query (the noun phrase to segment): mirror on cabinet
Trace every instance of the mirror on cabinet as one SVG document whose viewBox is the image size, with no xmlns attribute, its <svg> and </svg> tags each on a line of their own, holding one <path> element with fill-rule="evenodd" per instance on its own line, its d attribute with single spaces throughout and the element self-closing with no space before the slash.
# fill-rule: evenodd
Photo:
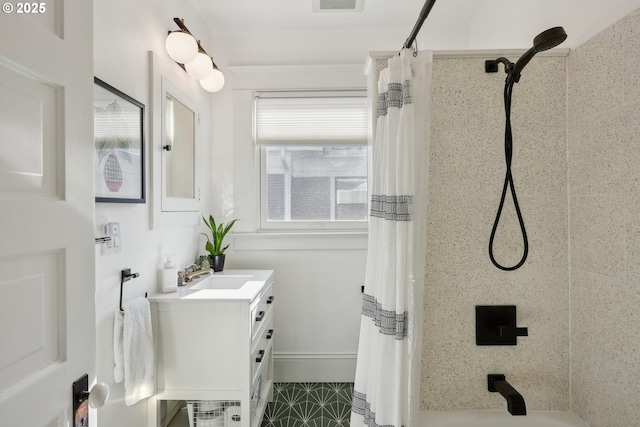
<svg viewBox="0 0 640 427">
<path fill-rule="evenodd" d="M 161 130 L 162 152 L 161 176 L 162 180 L 162 199 L 161 206 L 163 211 L 198 211 L 198 199 L 195 176 L 197 167 L 196 156 L 197 114 L 195 105 L 180 93 L 176 87 L 163 78 L 162 83 L 162 126 Z"/>
<path fill-rule="evenodd" d="M 153 197 L 153 210 L 152 223 L 154 228 L 168 226 L 196 224 L 199 218 L 200 204 L 198 164 L 199 152 L 199 114 L 197 105 L 176 86 L 163 75 L 159 59 L 151 51 L 150 58 L 152 71 L 151 80 L 152 117 L 151 124 L 152 145 Z"/>
<path fill-rule="evenodd" d="M 164 195 L 169 199 L 193 199 L 195 195 L 195 181 L 193 172 L 195 149 L 195 112 L 167 91 L 164 96 L 164 112 L 163 116 L 165 121 L 163 140 L 163 178 Z"/>
</svg>

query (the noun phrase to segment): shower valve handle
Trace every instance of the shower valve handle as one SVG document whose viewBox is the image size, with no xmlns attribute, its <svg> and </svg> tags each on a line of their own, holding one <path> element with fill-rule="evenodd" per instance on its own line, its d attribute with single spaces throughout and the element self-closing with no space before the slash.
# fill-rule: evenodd
<svg viewBox="0 0 640 427">
<path fill-rule="evenodd" d="M 494 328 L 494 332 L 501 338 L 511 336 L 528 336 L 528 327 L 514 327 L 510 325 L 500 324 L 496 324 Z"/>
<path fill-rule="evenodd" d="M 528 336 L 528 328 L 524 327 L 517 327 L 516 312 L 516 306 L 503 306 L 476 306 L 476 345 L 517 345 L 517 337 L 521 337 Z"/>
</svg>

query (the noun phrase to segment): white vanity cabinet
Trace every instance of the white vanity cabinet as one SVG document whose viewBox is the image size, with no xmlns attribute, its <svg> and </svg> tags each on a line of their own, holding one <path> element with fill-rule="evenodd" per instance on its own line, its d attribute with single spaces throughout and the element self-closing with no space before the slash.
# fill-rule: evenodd
<svg viewBox="0 0 640 427">
<path fill-rule="evenodd" d="M 173 294 L 160 294 L 150 296 L 156 354 L 156 395 L 150 405 L 150 426 L 158 427 L 158 400 L 171 400 L 236 402 L 235 412 L 234 421 L 228 417 L 225 425 L 222 418 L 212 425 L 253 427 L 260 426 L 267 402 L 272 399 L 274 316 L 273 270 L 231 270 L 215 274 L 193 285 L 188 285 Z"/>
</svg>

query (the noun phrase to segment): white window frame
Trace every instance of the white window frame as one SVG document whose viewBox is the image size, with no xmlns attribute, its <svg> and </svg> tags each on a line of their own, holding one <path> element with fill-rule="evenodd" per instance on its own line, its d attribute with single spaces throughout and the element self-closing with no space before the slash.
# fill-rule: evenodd
<svg viewBox="0 0 640 427">
<path fill-rule="evenodd" d="M 259 222 L 261 230 L 272 232 L 276 231 L 293 232 L 324 232 L 347 231 L 366 231 L 368 227 L 368 207 L 366 218 L 361 220 L 336 221 L 338 220 L 312 221 L 297 220 L 293 221 L 267 221 L 267 147 L 282 146 L 285 145 L 256 145 L 256 102 L 254 101 L 253 112 L 253 133 L 254 143 L 260 163 L 259 180 L 260 185 L 259 202 Z M 268 92 L 264 91 L 254 92 L 254 100 L 256 100 L 258 96 L 279 97 L 307 97 L 324 96 L 328 97 L 347 96 L 367 97 L 366 90 L 355 90 L 343 91 L 329 90 L 327 91 L 314 91 Z M 367 151 L 370 149 L 365 138 L 362 144 L 348 144 L 352 146 L 364 147 Z M 309 146 L 315 144 L 289 144 L 289 146 Z M 339 144 L 333 145 L 323 145 L 317 144 L 318 147 L 340 146 Z M 333 181 L 330 186 L 335 190 Z M 365 180 L 370 181 L 366 175 Z M 368 154 L 366 159 L 371 159 Z"/>
</svg>

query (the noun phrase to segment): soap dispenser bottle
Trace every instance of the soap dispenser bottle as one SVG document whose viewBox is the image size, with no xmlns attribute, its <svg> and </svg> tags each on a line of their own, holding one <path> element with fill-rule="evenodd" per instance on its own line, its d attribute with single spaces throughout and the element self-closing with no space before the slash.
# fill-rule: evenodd
<svg viewBox="0 0 640 427">
<path fill-rule="evenodd" d="M 178 270 L 175 263 L 175 255 L 170 254 L 165 256 L 165 261 L 163 267 L 159 271 L 159 275 L 160 289 L 162 293 L 168 293 L 177 291 Z"/>
</svg>

